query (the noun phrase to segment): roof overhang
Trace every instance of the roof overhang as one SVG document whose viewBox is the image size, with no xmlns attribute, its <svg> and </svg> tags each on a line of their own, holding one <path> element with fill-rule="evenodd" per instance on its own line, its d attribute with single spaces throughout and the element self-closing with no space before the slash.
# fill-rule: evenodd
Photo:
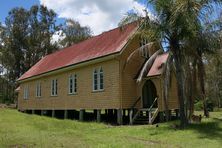
<svg viewBox="0 0 222 148">
<path fill-rule="evenodd" d="M 29 81 L 40 78 L 41 77 L 49 76 L 50 75 L 56 74 L 64 72 L 78 68 L 94 64 L 99 63 L 105 61 L 111 60 L 117 58 L 120 54 L 120 52 L 116 52 L 118 53 L 115 53 L 101 57 L 100 57 L 86 61 L 78 63 L 64 67 L 50 71 L 37 75 L 35 75 L 31 77 L 26 78 L 26 79 L 19 80 L 16 82 L 21 83 Z"/>
</svg>

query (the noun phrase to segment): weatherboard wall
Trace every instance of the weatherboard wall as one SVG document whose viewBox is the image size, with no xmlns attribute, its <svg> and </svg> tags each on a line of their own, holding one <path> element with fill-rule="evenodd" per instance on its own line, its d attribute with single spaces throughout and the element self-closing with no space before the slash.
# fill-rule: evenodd
<svg viewBox="0 0 222 148">
<path fill-rule="evenodd" d="M 34 80 L 21 83 L 21 88 L 18 99 L 18 107 L 20 110 L 31 109 L 91 109 L 103 109 L 116 108 L 120 108 L 120 87 L 119 83 L 120 79 L 119 75 L 119 61 L 114 59 L 115 60 L 111 60 L 104 62 L 95 64 L 72 70 L 67 72 L 63 72 L 58 74 L 44 77 Z M 94 68 L 99 68 L 102 67 L 104 72 L 104 91 L 94 92 L 93 89 L 93 72 Z M 68 79 L 70 74 L 77 74 L 77 94 L 73 95 L 68 95 Z M 51 79 L 58 79 L 58 96 L 51 96 Z M 41 82 L 42 97 L 36 97 L 36 82 Z M 26 84 L 29 88 L 29 99 L 25 100 L 23 98 L 23 91 Z"/>
</svg>

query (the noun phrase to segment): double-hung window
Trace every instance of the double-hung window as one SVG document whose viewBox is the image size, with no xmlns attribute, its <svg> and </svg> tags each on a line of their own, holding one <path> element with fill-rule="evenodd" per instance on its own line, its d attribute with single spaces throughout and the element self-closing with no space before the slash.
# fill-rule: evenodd
<svg viewBox="0 0 222 148">
<path fill-rule="evenodd" d="M 73 74 L 69 76 L 69 94 L 76 94 L 77 92 L 77 75 L 75 74 Z"/>
<path fill-rule="evenodd" d="M 51 96 L 57 96 L 58 94 L 58 80 L 57 79 L 53 79 L 51 82 Z"/>
<path fill-rule="evenodd" d="M 41 83 L 39 82 L 37 82 L 36 87 L 36 97 L 41 97 Z"/>
<path fill-rule="evenodd" d="M 104 89 L 104 73 L 102 67 L 98 69 L 94 69 L 93 74 L 93 91 L 100 91 Z"/>
<path fill-rule="evenodd" d="M 29 97 L 29 89 L 27 85 L 25 86 L 24 87 L 24 91 L 23 95 L 24 99 L 28 99 Z"/>
</svg>

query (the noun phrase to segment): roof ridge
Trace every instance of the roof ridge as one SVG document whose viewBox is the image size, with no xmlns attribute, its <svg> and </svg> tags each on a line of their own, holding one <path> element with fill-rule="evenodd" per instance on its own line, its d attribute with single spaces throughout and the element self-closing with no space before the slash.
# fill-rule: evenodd
<svg viewBox="0 0 222 148">
<path fill-rule="evenodd" d="M 111 29 L 107 31 L 102 32 L 102 33 L 95 36 L 90 37 L 85 40 L 84 40 L 80 42 L 67 47 L 64 47 L 59 49 L 54 52 L 51 53 L 43 57 L 43 58 L 49 56 L 50 56 L 57 53 L 62 51 L 66 49 L 68 49 L 72 47 L 76 46 L 85 42 L 91 39 L 98 37 L 102 35 L 104 35 L 112 31 L 119 29 L 123 27 L 126 27 L 134 23 L 137 23 L 139 21 L 135 21 L 130 23 L 129 23 L 122 26 L 119 26 L 115 28 Z"/>
</svg>

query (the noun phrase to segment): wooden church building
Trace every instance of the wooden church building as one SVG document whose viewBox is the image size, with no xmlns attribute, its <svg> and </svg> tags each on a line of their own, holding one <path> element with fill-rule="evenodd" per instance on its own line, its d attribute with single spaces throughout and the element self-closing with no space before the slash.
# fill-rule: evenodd
<svg viewBox="0 0 222 148">
<path fill-rule="evenodd" d="M 101 121 L 101 117 L 106 116 L 109 118 L 114 118 L 118 124 L 123 124 L 123 119 L 127 119 L 128 123 L 133 124 L 137 122 L 142 121 L 149 123 L 153 123 L 155 119 L 161 115 L 165 109 L 163 97 L 163 70 L 168 57 L 168 53 L 158 54 L 153 62 L 151 67 L 143 77 L 141 82 L 137 84 L 137 79 L 147 60 L 153 56 L 160 49 L 156 48 L 143 48 L 136 53 L 135 50 L 146 44 L 146 40 L 142 39 L 137 32 L 140 28 L 140 24 L 135 22 L 124 26 L 108 31 L 79 43 L 55 52 L 44 57 L 19 78 L 18 82 L 20 86 L 18 98 L 18 110 L 26 112 L 44 114 L 55 116 L 62 113 L 66 119 L 77 111 L 75 115 L 80 120 L 84 120 L 88 111 L 94 111 L 93 115 L 97 121 Z M 173 74 L 171 80 L 171 86 L 169 90 L 169 96 L 167 100 L 169 110 L 175 110 L 179 109 L 175 74 Z"/>
</svg>

